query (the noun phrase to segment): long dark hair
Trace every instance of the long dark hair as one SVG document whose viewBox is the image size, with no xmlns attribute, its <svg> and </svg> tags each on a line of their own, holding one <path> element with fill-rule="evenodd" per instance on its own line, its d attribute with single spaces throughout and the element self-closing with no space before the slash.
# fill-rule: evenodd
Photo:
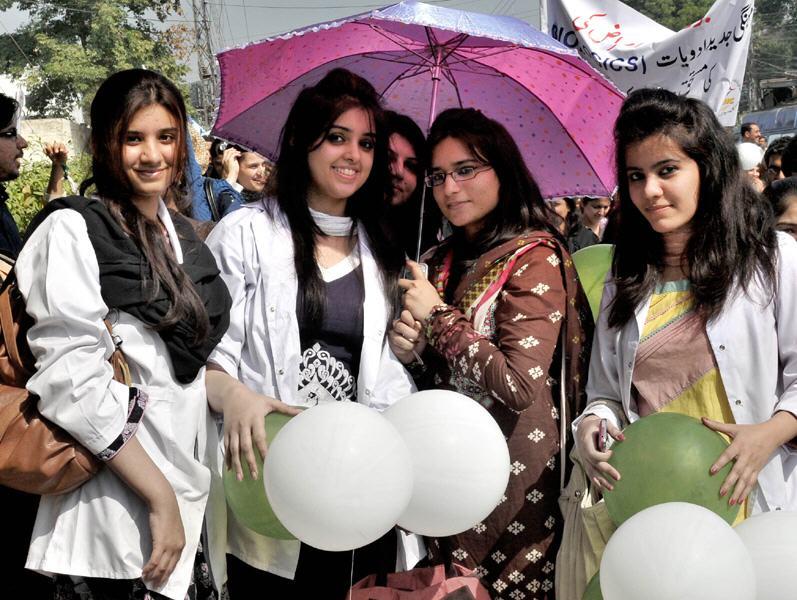
<svg viewBox="0 0 797 600">
<path fill-rule="evenodd" d="M 388 224 L 394 235 L 395 243 L 399 244 L 407 255 L 414 260 L 418 250 L 418 232 L 424 188 L 424 176 L 428 161 L 425 137 L 419 126 L 409 116 L 392 111 L 385 111 L 385 116 L 388 141 L 393 134 L 401 136 L 413 147 L 417 161 L 417 168 L 415 172 L 417 183 L 415 190 L 403 204 L 396 206 L 391 204 L 388 219 Z M 437 243 L 437 234 L 442 224 L 442 216 L 430 193 L 427 193 L 423 206 L 423 230 L 421 234 L 420 253 L 422 254 Z"/>
<path fill-rule="evenodd" d="M 473 258 L 529 229 L 546 231 L 561 239 L 561 235 L 554 225 L 558 217 L 547 207 L 515 141 L 503 125 L 473 108 L 453 108 L 444 111 L 436 118 L 432 126 L 427 144 L 430 157 L 435 147 L 446 138 L 453 138 L 464 144 L 478 160 L 491 165 L 500 183 L 498 203 L 486 218 L 484 226 L 475 240 L 465 241 L 461 228 L 454 228 L 454 247 L 466 247 Z"/>
<path fill-rule="evenodd" d="M 764 189 L 763 196 L 770 202 L 773 212 L 773 223 L 788 210 L 791 205 L 797 198 L 797 175 L 774 181 Z"/>
<path fill-rule="evenodd" d="M 561 198 L 568 208 L 568 212 L 567 216 L 564 220 L 563 227 L 564 231 L 563 235 L 568 238 L 577 234 L 580 230 L 582 226 L 582 218 L 581 211 L 576 203 L 576 199 L 571 196 L 567 196 Z M 557 218 L 554 222 L 558 224 L 563 220 L 556 214 Z"/>
<path fill-rule="evenodd" d="M 618 291 L 609 312 L 609 326 L 621 327 L 634 317 L 636 307 L 648 297 L 659 280 L 664 264 L 664 246 L 662 236 L 655 232 L 630 198 L 625 155 L 629 146 L 654 135 L 664 135 L 676 142 L 685 154 L 697 163 L 700 179 L 698 207 L 691 223 L 692 233 L 685 249 L 685 263 L 697 309 L 707 321 L 719 314 L 734 285 L 739 284 L 745 292 L 752 279 L 758 276 L 770 292 L 774 294 L 776 237 L 769 225 L 769 208 L 744 180 L 734 142 L 724 130 L 709 107 L 702 102 L 660 89 L 641 89 L 631 93 L 623 104 L 615 126 L 616 158 L 620 218 L 612 269 Z"/>
<path fill-rule="evenodd" d="M 307 155 L 318 147 L 340 115 L 353 108 L 360 108 L 368 113 L 374 125 L 376 136 L 372 169 L 364 185 L 347 200 L 346 215 L 353 219 L 355 228 L 358 223 L 363 226 L 368 237 L 369 245 L 379 267 L 387 298 L 397 298 L 397 279 L 404 261 L 400 252 L 389 242 L 390 238 L 383 223 L 389 204 L 388 144 L 383 121 L 383 113 L 377 93 L 371 84 L 361 77 L 344 69 L 332 70 L 314 86 L 306 88 L 300 92 L 290 111 L 281 135 L 279 156 L 274 173 L 269 181 L 269 190 L 287 218 L 294 244 L 294 262 L 299 284 L 300 303 L 303 307 L 305 324 L 311 330 L 317 329 L 322 322 L 326 300 L 323 282 L 316 260 L 316 236 L 321 234 L 309 211 L 307 196 L 312 180 Z"/>
<path fill-rule="evenodd" d="M 146 259 L 149 270 L 142 283 L 154 299 L 162 287 L 171 301 L 171 307 L 160 323 L 153 327 L 157 330 L 166 329 L 182 321 L 192 324 L 198 340 L 204 337 L 209 329 L 208 314 L 190 279 L 174 258 L 171 250 L 165 242 L 159 224 L 146 219 L 132 202 L 134 190 L 123 168 L 123 146 L 128 127 L 135 114 L 145 107 L 157 104 L 166 109 L 176 122 L 177 137 L 172 168 L 173 180 L 164 196 L 164 201 L 170 198 L 181 212 L 191 203 L 185 191 L 186 151 L 186 110 L 180 91 L 166 78 L 158 73 L 142 69 L 132 69 L 114 73 L 101 84 L 91 105 L 92 182 L 96 185 L 97 192 L 113 217 L 132 238 Z"/>
</svg>

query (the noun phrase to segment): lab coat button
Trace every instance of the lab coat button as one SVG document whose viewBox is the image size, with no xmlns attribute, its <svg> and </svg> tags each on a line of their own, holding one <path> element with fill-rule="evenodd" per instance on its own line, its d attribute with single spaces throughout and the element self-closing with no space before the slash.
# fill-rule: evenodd
<svg viewBox="0 0 797 600">
<path fill-rule="evenodd" d="M 269 309 L 272 313 L 276 311 L 275 306 L 271 305 Z"/>
<path fill-rule="evenodd" d="M 741 406 L 742 405 L 742 401 L 739 399 L 738 398 L 735 402 L 735 403 L 737 406 Z"/>
<path fill-rule="evenodd" d="M 720 346 L 719 344 L 719 348 L 722 352 L 723 351 L 725 350 L 725 346 L 721 344 Z"/>
<path fill-rule="evenodd" d="M 278 371 L 279 376 L 284 374 L 284 369 L 280 368 Z"/>
</svg>

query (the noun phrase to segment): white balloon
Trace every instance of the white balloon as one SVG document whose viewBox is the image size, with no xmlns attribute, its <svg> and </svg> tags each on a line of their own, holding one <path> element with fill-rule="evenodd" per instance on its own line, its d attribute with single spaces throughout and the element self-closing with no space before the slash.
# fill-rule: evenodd
<svg viewBox="0 0 797 600">
<path fill-rule="evenodd" d="M 794 600 L 797 596 L 797 521 L 797 512 L 773 511 L 756 515 L 747 519 L 734 528 L 751 554 L 757 582 L 757 600 Z"/>
<path fill-rule="evenodd" d="M 413 494 L 408 507 L 398 520 L 398 524 L 408 530 L 419 534 L 438 537 L 456 534 L 471 528 L 489 515 L 495 508 L 504 494 L 509 480 L 510 460 L 506 441 L 498 425 L 486 409 L 472 399 L 452 391 L 432 390 L 413 394 L 400 400 L 385 412 L 385 417 L 399 430 L 411 452 L 414 472 Z"/>
<path fill-rule="evenodd" d="M 611 537 L 604 552 L 600 567 L 600 586 L 604 600 L 751 600 L 755 598 L 756 588 L 752 560 L 748 551 L 735 531 L 719 516 L 703 507 L 689 503 L 672 502 L 657 505 L 641 511 L 624 522 Z"/>
<path fill-rule="evenodd" d="M 341 551 L 361 547 L 379 538 L 392 528 L 408 503 L 412 492 L 412 461 L 405 442 L 393 426 L 378 411 L 353 402 L 327 402 L 308 409 L 291 419 L 282 429 L 270 446 L 264 464 L 264 482 L 267 496 L 276 515 L 284 526 L 300 540 L 313 547 L 330 551 Z"/>
</svg>

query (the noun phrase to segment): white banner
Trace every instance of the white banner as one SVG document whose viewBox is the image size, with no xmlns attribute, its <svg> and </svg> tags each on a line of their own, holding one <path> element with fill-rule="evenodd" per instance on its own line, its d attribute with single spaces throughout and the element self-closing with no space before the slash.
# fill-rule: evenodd
<svg viewBox="0 0 797 600">
<path fill-rule="evenodd" d="M 658 87 L 703 100 L 713 109 L 724 126 L 735 126 L 751 35 L 754 0 L 717 0 L 704 18 L 678 32 L 673 32 L 617 0 L 545 0 L 547 4 L 547 32 L 566 46 L 577 49 L 582 56 L 624 92 L 643 87 Z"/>
</svg>

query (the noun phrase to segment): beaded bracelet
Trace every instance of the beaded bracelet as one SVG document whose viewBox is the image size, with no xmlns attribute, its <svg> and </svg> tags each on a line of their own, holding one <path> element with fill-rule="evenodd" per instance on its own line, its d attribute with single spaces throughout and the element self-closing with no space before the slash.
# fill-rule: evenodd
<svg viewBox="0 0 797 600">
<path fill-rule="evenodd" d="M 431 344 L 432 336 L 432 321 L 439 315 L 453 310 L 453 307 L 445 303 L 441 303 L 434 306 L 424 320 L 424 332 L 427 339 Z"/>
</svg>

